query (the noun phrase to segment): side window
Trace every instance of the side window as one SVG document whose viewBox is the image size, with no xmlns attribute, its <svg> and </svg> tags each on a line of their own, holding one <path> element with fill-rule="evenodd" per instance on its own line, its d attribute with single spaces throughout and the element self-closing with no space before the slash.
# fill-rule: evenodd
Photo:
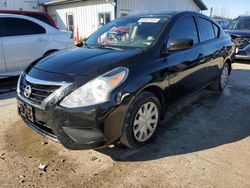
<svg viewBox="0 0 250 188">
<path fill-rule="evenodd" d="M 218 31 L 220 31 L 219 27 L 217 25 L 213 24 L 212 23 L 214 31 L 216 39 L 217 37 L 218 39 L 220 32 Z"/>
<path fill-rule="evenodd" d="M 190 16 L 190 17 L 183 18 L 176 23 L 172 29 L 172 30 L 170 34 L 170 41 L 174 41 L 180 39 L 192 39 L 194 40 L 194 44 L 198 43 L 199 39 L 198 38 L 198 33 L 197 29 L 196 24 L 193 17 Z"/>
<path fill-rule="evenodd" d="M 208 20 L 206 20 L 208 19 L 198 18 L 201 31 L 202 39 L 202 41 L 207 41 L 213 39 L 217 37 L 215 34 L 214 28 L 213 26 L 214 24 Z"/>
<path fill-rule="evenodd" d="M 42 34 L 46 33 L 46 30 L 41 26 L 31 21 L 25 19 L 15 18 L 3 18 L 4 24 L 4 31 L 3 36 L 12 36 L 29 35 Z"/>
</svg>

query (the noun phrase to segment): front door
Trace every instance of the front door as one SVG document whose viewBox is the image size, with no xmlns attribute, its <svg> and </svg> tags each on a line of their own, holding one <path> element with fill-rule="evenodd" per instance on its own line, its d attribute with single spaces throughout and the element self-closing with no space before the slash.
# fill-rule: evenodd
<svg viewBox="0 0 250 188">
<path fill-rule="evenodd" d="M 179 19 L 175 24 L 171 31 L 169 36 L 168 43 L 175 41 L 179 39 L 193 39 L 195 45 L 190 49 L 178 51 L 170 52 L 166 58 L 169 67 L 170 89 L 170 103 L 174 103 L 182 98 L 186 97 L 193 92 L 204 86 L 206 79 L 206 71 L 207 71 L 204 59 L 205 48 L 200 44 L 199 33 L 198 35 L 197 25 L 193 16 L 185 17 Z"/>
<path fill-rule="evenodd" d="M 46 30 L 41 26 L 31 21 L 23 19 L 15 18 L 4 18 L 4 25 L 3 48 L 5 59 L 6 67 L 8 72 L 13 72 L 20 71 L 27 67 L 31 63 L 42 56 L 47 42 Z"/>
</svg>

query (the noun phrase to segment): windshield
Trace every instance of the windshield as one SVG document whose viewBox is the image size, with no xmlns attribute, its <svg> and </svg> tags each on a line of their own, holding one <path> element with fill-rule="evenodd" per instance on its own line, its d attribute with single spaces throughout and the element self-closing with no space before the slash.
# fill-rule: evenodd
<svg viewBox="0 0 250 188">
<path fill-rule="evenodd" d="M 237 19 L 231 22 L 227 28 L 227 29 L 232 30 L 250 30 L 250 18 L 246 18 L 242 19 Z"/>
<path fill-rule="evenodd" d="M 159 16 L 160 17 L 147 17 L 127 18 L 115 20 L 104 26 L 88 38 L 86 42 L 86 46 L 108 47 L 125 48 L 145 48 L 149 46 L 154 42 L 166 23 L 168 19 L 167 17 L 163 17 Z"/>
</svg>

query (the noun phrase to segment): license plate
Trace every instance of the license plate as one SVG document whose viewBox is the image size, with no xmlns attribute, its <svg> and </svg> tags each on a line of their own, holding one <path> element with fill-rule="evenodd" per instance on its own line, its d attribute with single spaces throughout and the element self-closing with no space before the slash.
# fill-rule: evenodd
<svg viewBox="0 0 250 188">
<path fill-rule="evenodd" d="M 236 48 L 236 54 L 238 54 L 239 50 L 239 48 Z"/>
<path fill-rule="evenodd" d="M 34 122 L 34 112 L 32 107 L 24 103 L 20 102 L 19 101 L 18 107 L 20 114 L 22 117 L 32 122 Z"/>
</svg>

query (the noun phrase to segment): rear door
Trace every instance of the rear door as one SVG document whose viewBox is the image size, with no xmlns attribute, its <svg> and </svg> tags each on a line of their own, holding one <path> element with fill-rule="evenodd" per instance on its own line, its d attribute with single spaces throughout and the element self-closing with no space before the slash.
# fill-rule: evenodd
<svg viewBox="0 0 250 188">
<path fill-rule="evenodd" d="M 5 73 L 6 71 L 4 56 L 3 51 L 3 41 L 2 37 L 3 33 L 2 22 L 2 18 L 0 18 L 0 73 Z"/>
<path fill-rule="evenodd" d="M 224 42 L 223 38 L 222 41 L 220 37 L 221 32 L 219 27 L 215 24 L 209 20 L 203 17 L 198 17 L 199 28 L 201 35 L 201 42 L 205 47 L 205 64 L 207 64 L 207 73 L 206 77 L 207 83 L 208 83 L 217 79 L 220 73 L 220 68 L 222 65 L 224 61 L 224 53 L 226 49 L 226 46 L 224 46 Z"/>
<path fill-rule="evenodd" d="M 206 67 L 204 64 L 204 55 L 205 51 L 204 47 L 200 42 L 200 38 L 198 32 L 197 25 L 194 16 L 186 16 L 181 18 L 176 22 L 171 31 L 169 37 L 168 43 L 175 41 L 179 39 L 193 39 L 195 45 L 190 49 L 184 50 L 171 52 L 167 57 L 169 67 L 170 75 L 170 96 L 172 102 L 175 102 L 180 99 L 187 96 L 193 92 L 197 90 L 203 86 L 206 80 Z"/>
<path fill-rule="evenodd" d="M 9 18 L 4 18 L 4 26 L 3 43 L 3 47 L 5 58 L 6 67 L 8 72 L 19 71 L 27 67 L 31 63 L 42 56 L 44 52 L 45 47 L 47 43 L 48 38 L 46 35 L 46 29 L 40 25 L 36 23 L 29 20 L 18 18 L 11 18 L 7 17 Z"/>
</svg>

